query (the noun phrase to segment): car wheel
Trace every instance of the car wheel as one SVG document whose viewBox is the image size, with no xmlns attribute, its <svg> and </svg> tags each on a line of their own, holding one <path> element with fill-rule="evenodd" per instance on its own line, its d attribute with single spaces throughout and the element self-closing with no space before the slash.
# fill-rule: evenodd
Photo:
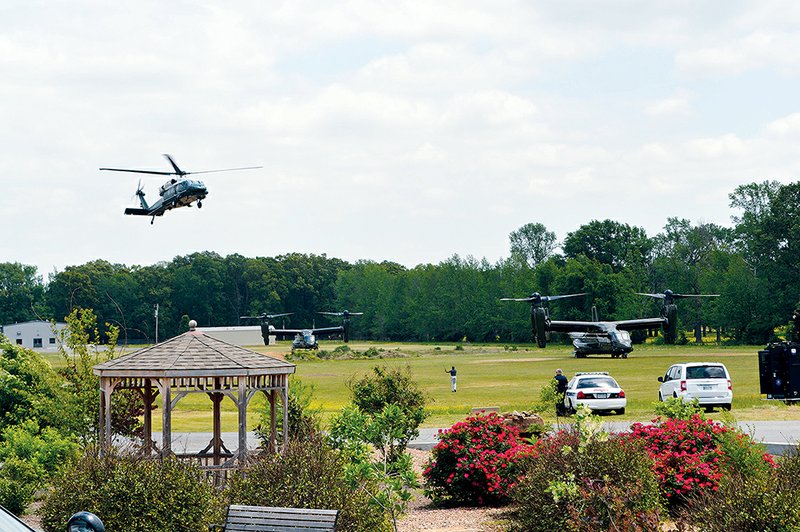
<svg viewBox="0 0 800 532">
<path fill-rule="evenodd" d="M 623 359 L 627 359 L 628 358 L 628 354 L 627 353 L 623 353 L 622 356 Z"/>
<path fill-rule="evenodd" d="M 662 394 L 659 390 L 658 399 L 660 402 L 664 402 L 664 399 Z"/>
<path fill-rule="evenodd" d="M 573 415 L 576 413 L 576 409 L 573 403 L 571 402 L 570 401 L 570 405 L 567 409 L 567 411 L 569 415 Z"/>
<path fill-rule="evenodd" d="M 619 415 L 624 415 L 626 410 L 624 407 L 616 410 Z"/>
<path fill-rule="evenodd" d="M 731 410 L 732 406 L 731 404 L 726 404 L 722 405 L 722 407 L 724 410 L 729 411 Z"/>
<path fill-rule="evenodd" d="M 705 412 L 708 413 L 712 413 L 714 409 L 712 406 L 708 406 L 706 407 L 705 408 Z"/>
</svg>

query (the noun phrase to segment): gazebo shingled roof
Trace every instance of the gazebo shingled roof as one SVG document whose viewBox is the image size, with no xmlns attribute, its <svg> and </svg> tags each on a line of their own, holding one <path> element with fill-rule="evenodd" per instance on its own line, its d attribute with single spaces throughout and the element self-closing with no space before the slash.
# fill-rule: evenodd
<svg viewBox="0 0 800 532">
<path fill-rule="evenodd" d="M 103 377 L 188 377 L 244 376 L 295 373 L 295 364 L 240 347 L 206 335 L 198 331 L 190 331 L 163 342 L 94 366 L 94 373 Z"/>
<path fill-rule="evenodd" d="M 190 331 L 161 343 L 94 366 L 93 372 L 100 377 L 100 401 L 105 423 L 101 425 L 101 441 L 106 445 L 111 446 L 111 395 L 117 389 L 132 389 L 138 391 L 144 402 L 144 449 L 147 454 L 153 451 L 152 432 L 152 417 L 153 403 L 157 395 L 161 395 L 162 409 L 162 455 L 171 454 L 171 414 L 178 401 L 190 393 L 206 393 L 213 403 L 213 437 L 208 446 L 194 457 L 211 460 L 210 468 L 226 468 L 245 461 L 247 456 L 246 410 L 250 400 L 258 391 L 264 392 L 271 407 L 270 439 L 274 448 L 277 439 L 276 416 L 278 392 L 283 404 L 283 426 L 288 424 L 288 376 L 296 371 L 294 364 L 210 337 L 195 329 L 190 322 Z M 234 454 L 226 449 L 221 438 L 221 403 L 225 396 L 229 398 L 237 405 L 239 424 L 239 449 Z"/>
</svg>

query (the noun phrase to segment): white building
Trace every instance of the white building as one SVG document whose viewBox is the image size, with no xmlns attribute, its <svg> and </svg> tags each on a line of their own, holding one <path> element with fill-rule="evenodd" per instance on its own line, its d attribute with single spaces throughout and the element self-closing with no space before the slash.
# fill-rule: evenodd
<svg viewBox="0 0 800 532">
<path fill-rule="evenodd" d="M 51 322 L 45 321 L 31 321 L 0 326 L 0 332 L 8 338 L 11 343 L 33 349 L 57 349 L 57 343 Z M 65 323 L 57 322 L 55 325 L 56 330 L 60 330 L 66 327 Z"/>
<path fill-rule="evenodd" d="M 264 343 L 260 326 L 230 326 L 228 327 L 197 327 L 196 331 L 200 331 L 209 336 L 228 343 L 241 346 L 252 346 L 263 345 Z M 275 341 L 275 335 L 269 335 L 270 345 L 274 345 Z"/>
</svg>

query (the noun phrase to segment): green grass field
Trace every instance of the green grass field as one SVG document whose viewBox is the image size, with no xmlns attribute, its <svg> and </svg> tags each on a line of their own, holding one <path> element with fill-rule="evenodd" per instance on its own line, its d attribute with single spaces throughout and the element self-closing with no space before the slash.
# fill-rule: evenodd
<svg viewBox="0 0 800 532">
<path fill-rule="evenodd" d="M 314 387 L 314 402 L 326 419 L 338 412 L 349 402 L 348 379 L 368 373 L 375 365 L 408 367 L 421 389 L 428 393 L 430 415 L 424 427 L 448 427 L 468 414 L 473 407 L 498 406 L 504 411 L 529 409 L 538 399 L 541 387 L 552 378 L 556 368 L 561 368 L 569 378 L 577 371 L 607 371 L 618 380 L 629 398 L 626 415 L 609 417 L 610 420 L 647 420 L 653 417 L 653 403 L 658 398 L 658 379 L 672 363 L 687 361 L 720 361 L 727 366 L 732 376 L 734 396 L 733 414 L 741 421 L 766 419 L 775 420 L 800 419 L 800 407 L 791 407 L 776 401 L 767 401 L 759 394 L 757 352 L 761 346 L 720 347 L 715 345 L 657 346 L 637 346 L 627 359 L 596 358 L 574 359 L 570 346 L 551 345 L 544 349 L 518 345 L 515 350 L 499 345 L 464 345 L 461 351 L 453 344 L 423 344 L 350 342 L 350 349 L 361 352 L 371 347 L 384 350 L 385 359 L 326 360 L 305 360 L 297 362 L 297 377 Z M 192 432 L 209 432 L 211 428 L 211 401 L 203 394 L 191 394 L 179 402 L 173 418 L 173 431 Z M 223 431 L 236 431 L 236 411 L 231 401 L 223 403 Z M 261 393 L 252 400 L 248 416 L 251 430 L 257 423 L 265 402 Z M 291 348 L 287 341 L 274 346 L 252 346 L 253 350 L 282 358 Z M 444 371 L 453 365 L 458 369 L 458 393 L 451 393 L 449 375 Z M 323 341 L 322 348 L 329 351 L 341 344 Z M 154 430 L 160 430 L 160 414 L 154 414 Z M 63 363 L 54 354 L 50 361 L 56 365 Z"/>
</svg>

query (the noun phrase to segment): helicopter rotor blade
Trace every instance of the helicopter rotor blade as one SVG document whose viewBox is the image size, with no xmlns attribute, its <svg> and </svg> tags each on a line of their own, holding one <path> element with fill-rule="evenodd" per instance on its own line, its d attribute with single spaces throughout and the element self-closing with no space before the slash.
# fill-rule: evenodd
<svg viewBox="0 0 800 532">
<path fill-rule="evenodd" d="M 168 161 L 175 171 L 174 172 L 175 175 L 177 175 L 181 176 L 186 175 L 186 172 L 182 171 L 177 165 L 173 159 L 169 154 L 163 154 L 163 155 Z"/>
<path fill-rule="evenodd" d="M 635 294 L 658 299 L 664 299 L 666 298 L 665 294 L 661 293 L 655 293 L 657 294 L 649 293 L 638 293 L 638 292 Z"/>
<path fill-rule="evenodd" d="M 529 302 L 533 301 L 533 298 L 527 297 L 529 298 L 502 298 L 499 300 L 504 301 L 512 301 L 525 302 Z"/>
<path fill-rule="evenodd" d="M 99 168 L 99 170 L 104 171 L 126 172 L 133 173 L 149 174 L 158 175 L 175 175 L 174 172 L 150 171 L 146 170 L 126 169 L 114 168 Z"/>
<path fill-rule="evenodd" d="M 588 294 L 586 293 L 578 293 L 574 294 L 561 295 L 547 296 L 543 296 L 541 297 L 542 301 L 546 302 L 547 301 L 552 301 L 560 299 L 575 297 L 586 295 Z"/>
<path fill-rule="evenodd" d="M 675 299 L 689 298 L 696 297 L 719 297 L 719 294 L 681 294 L 673 293 L 669 295 Z M 637 293 L 635 294 L 664 300 L 667 299 L 667 294 L 663 293 Z"/>
<path fill-rule="evenodd" d="M 243 167 L 222 169 L 202 171 L 190 172 L 184 172 L 180 175 L 185 175 L 202 174 L 220 172 L 235 171 L 242 170 L 259 169 L 264 167 L 262 166 L 254 166 L 252 167 Z"/>
</svg>

